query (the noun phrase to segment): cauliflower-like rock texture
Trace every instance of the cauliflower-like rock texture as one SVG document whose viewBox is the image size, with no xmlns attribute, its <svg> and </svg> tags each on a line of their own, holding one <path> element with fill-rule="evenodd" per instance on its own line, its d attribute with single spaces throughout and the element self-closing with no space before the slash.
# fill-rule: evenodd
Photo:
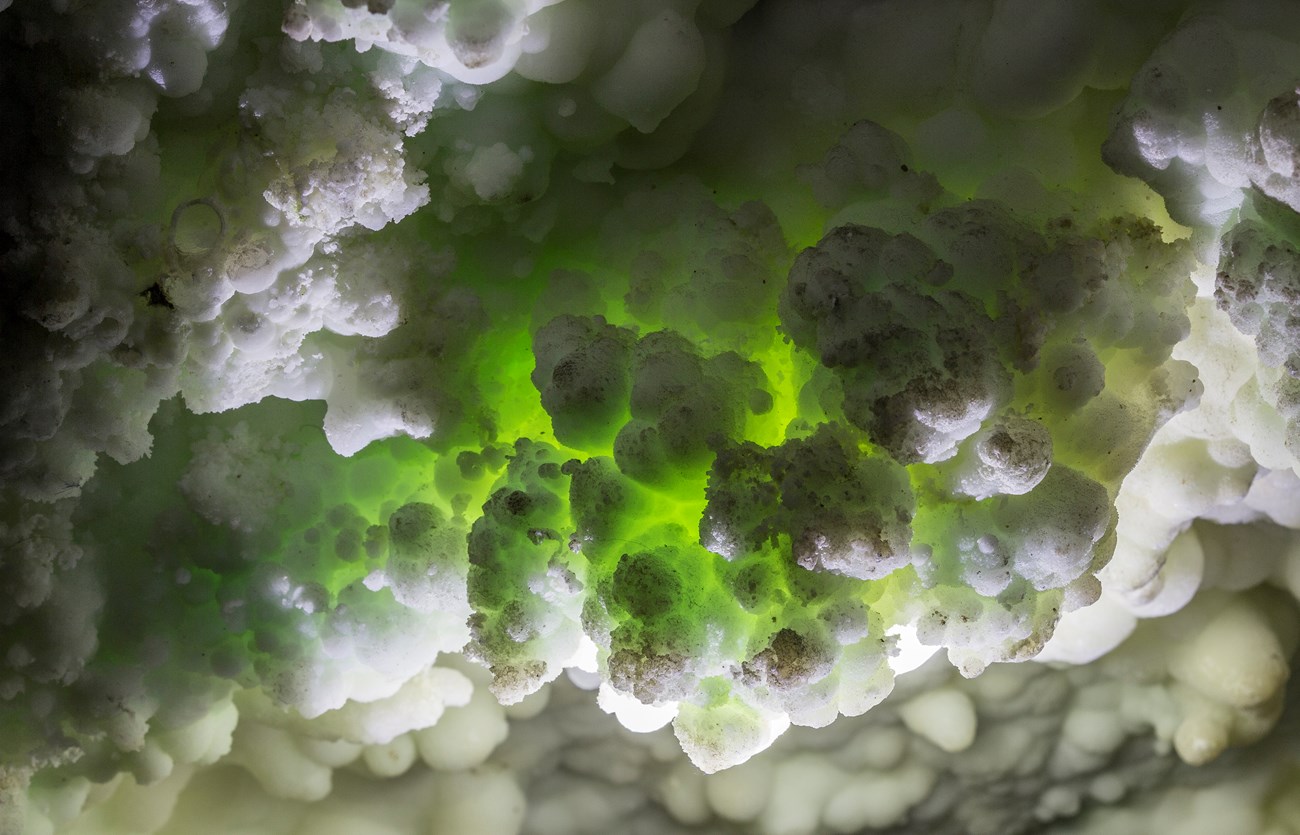
<svg viewBox="0 0 1300 835">
<path fill-rule="evenodd" d="M 0 835 L 356 835 L 753 831 L 759 833 L 1298 832 L 1293 670 L 1300 626 L 1300 5 L 1259 0 L 298 0 L 0 0 L 0 335 Z"/>
</svg>

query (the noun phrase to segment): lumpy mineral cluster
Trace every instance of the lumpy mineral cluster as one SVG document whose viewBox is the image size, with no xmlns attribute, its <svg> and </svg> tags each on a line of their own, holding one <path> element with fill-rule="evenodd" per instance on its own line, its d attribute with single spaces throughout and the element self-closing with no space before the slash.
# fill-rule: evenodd
<svg viewBox="0 0 1300 835">
<path fill-rule="evenodd" d="M 6 284 L 0 335 L 0 834 L 682 833 L 1300 833 L 1296 718 L 1286 688 L 1300 632 L 1300 6 L 1259 0 L 879 0 L 84 0 L 0 0 L 0 272 Z"/>
</svg>

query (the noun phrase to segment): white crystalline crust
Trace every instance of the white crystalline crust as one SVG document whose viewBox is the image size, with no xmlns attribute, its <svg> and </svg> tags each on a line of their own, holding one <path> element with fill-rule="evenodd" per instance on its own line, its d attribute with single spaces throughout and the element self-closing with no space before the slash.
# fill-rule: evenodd
<svg viewBox="0 0 1300 835">
<path fill-rule="evenodd" d="M 10 278 L 0 376 L 0 833 L 565 833 L 582 831 L 929 832 L 1300 831 L 1287 680 L 1300 637 L 1300 325 L 1300 18 L 1288 3 L 1008 1 L 934 4 L 588 0 L 164 0 L 149 3 L 0 1 L 4 110 L 17 116 L 0 149 L 22 163 L 0 172 L 0 269 Z M 827 368 L 850 368 L 861 319 L 842 320 L 851 280 L 907 321 L 1014 302 L 994 292 L 1014 268 L 1052 305 L 1132 271 L 1195 282 L 1197 297 L 1145 283 L 1156 302 L 1115 291 L 1088 296 L 1077 337 L 1049 344 L 1039 377 L 1004 378 L 966 353 L 915 341 L 907 361 L 967 395 L 962 404 L 906 400 L 907 430 L 880 445 L 936 468 L 945 495 L 997 503 L 1016 540 L 974 536 L 976 511 L 948 529 L 961 576 L 948 577 L 943 555 L 863 540 L 855 517 L 844 548 L 825 513 L 800 563 L 858 579 L 916 569 L 924 594 L 890 612 L 891 630 L 943 648 L 969 681 L 938 659 L 891 686 L 894 644 L 849 610 L 822 630 L 857 648 L 828 689 L 785 685 L 775 637 L 762 664 L 705 634 L 712 670 L 752 679 L 746 700 L 654 699 L 648 714 L 612 683 L 609 625 L 582 605 L 581 578 L 555 568 L 530 580 L 536 670 L 489 671 L 457 654 L 476 632 L 467 585 L 468 494 L 425 501 L 452 461 L 422 482 L 401 468 L 422 446 L 373 452 L 381 438 L 432 439 L 485 410 L 467 375 L 497 302 L 448 289 L 467 272 L 494 274 L 501 295 L 545 261 L 543 244 L 581 223 L 603 227 L 610 262 L 555 274 L 532 314 L 540 319 L 640 306 L 696 339 L 767 349 L 738 312 L 776 300 L 780 288 L 749 291 L 754 265 L 796 243 L 814 298 L 782 334 L 817 346 Z M 631 333 L 633 415 L 608 454 L 643 479 L 662 478 L 664 456 L 772 408 L 770 371 Z M 877 366 L 846 372 L 850 394 L 823 368 L 799 406 L 877 429 L 884 401 L 853 402 L 884 377 Z M 557 436 L 586 432 L 589 402 L 547 387 L 569 346 L 559 343 L 538 387 Z M 1005 402 L 1035 393 L 1056 413 L 1081 415 L 1063 442 Z M 842 501 L 908 514 L 897 484 L 869 467 L 872 485 Z M 707 211 L 674 202 L 705 187 L 656 183 L 664 170 L 716 185 Z M 626 297 L 598 287 L 625 252 L 637 252 Z M 599 698 L 549 680 L 581 658 Z M 673 426 L 663 405 L 705 404 L 708 421 Z M 138 629 L 133 600 L 173 626 L 174 635 Z M 592 378 L 624 374 L 612 352 L 590 351 Z M 729 558 L 739 539 L 720 526 L 704 547 Z M 745 391 L 749 410 L 739 417 L 708 398 Z M 954 270 L 984 303 L 943 295 Z M 483 460 L 454 466 L 498 471 L 508 454 L 484 447 Z M 835 243 L 850 228 L 881 237 L 859 248 Z M 897 289 L 895 273 L 928 286 L 921 301 Z M 1115 454 L 1085 478 L 1064 464 Z M 1155 226 L 1099 224 L 1118 214 L 1153 219 Z M 655 234 L 687 253 L 640 251 Z M 766 199 L 721 212 L 730 193 Z"/>
</svg>

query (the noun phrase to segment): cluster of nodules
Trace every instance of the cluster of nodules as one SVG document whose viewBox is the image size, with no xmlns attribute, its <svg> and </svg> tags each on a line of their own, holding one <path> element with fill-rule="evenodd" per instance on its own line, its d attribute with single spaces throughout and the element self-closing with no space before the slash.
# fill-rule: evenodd
<svg viewBox="0 0 1300 835">
<path fill-rule="evenodd" d="M 1253 339 L 1258 352 L 1254 373 L 1232 376 L 1223 400 L 1231 403 L 1232 434 L 1248 443 L 1257 460 L 1273 469 L 1291 469 L 1298 461 L 1297 420 L 1300 398 L 1295 381 L 1295 212 L 1300 209 L 1297 173 L 1300 150 L 1300 107 L 1297 103 L 1299 46 L 1287 33 L 1295 31 L 1296 9 L 1283 5 L 1256 8 L 1246 4 L 1225 4 L 1215 10 L 1189 16 L 1149 58 L 1133 82 L 1105 148 L 1106 161 L 1118 171 L 1145 179 L 1164 199 L 1172 218 L 1193 227 L 1202 262 L 1218 266 L 1199 280 L 1201 295 L 1213 293 L 1215 302 L 1236 329 Z"/>
<path fill-rule="evenodd" d="M 147 425 L 161 401 L 183 390 L 196 411 L 233 408 L 271 394 L 321 394 L 321 379 L 304 381 L 305 373 L 276 378 L 310 332 L 326 328 L 374 335 L 391 329 L 391 296 L 379 288 L 347 289 L 317 273 L 312 281 L 275 282 L 280 271 L 306 261 L 315 242 L 288 241 L 265 219 L 261 195 L 269 179 L 266 146 L 249 139 L 275 117 L 253 96 L 245 132 L 230 130 L 245 76 L 259 65 L 255 48 L 231 34 L 231 8 L 207 2 L 156 3 L 144 6 L 96 3 L 23 5 L 6 10 L 4 36 L 16 83 L 6 85 L 6 106 L 27 129 L 14 132 L 3 206 L 6 226 L 21 245 L 6 248 L 4 259 L 16 303 L 4 308 L 8 341 L 4 372 L 14 394 L 0 416 L 6 437 L 0 463 L 11 502 L 73 497 L 94 471 L 98 454 L 126 463 L 147 454 L 151 440 Z M 350 122 L 329 114 L 360 143 L 364 119 Z M 176 170 L 198 156 L 208 173 Z M 258 14 L 245 9 L 239 25 L 259 26 Z M 280 123 L 278 141 L 291 132 Z"/>
<path fill-rule="evenodd" d="M 1300 47 L 1289 35 L 1300 22 L 1293 7 L 1282 3 L 1257 8 L 1249 4 L 1224 4 L 1210 12 L 1192 15 L 1157 48 L 1136 75 L 1104 151 L 1106 162 L 1120 172 L 1145 179 L 1165 198 L 1173 219 L 1191 226 L 1218 225 L 1230 219 L 1235 211 L 1256 194 L 1300 210 L 1296 171 L 1300 143 L 1296 64 Z"/>
<path fill-rule="evenodd" d="M 1200 282 L 1202 295 L 1211 294 L 1239 331 L 1253 338 L 1259 353 L 1255 374 L 1234 381 L 1237 389 L 1224 395 L 1236 403 L 1237 436 L 1247 438 L 1260 461 L 1274 468 L 1292 468 L 1297 463 L 1297 403 L 1294 310 L 1295 211 L 1300 211 L 1297 171 L 1300 160 L 1300 76 L 1295 69 L 1300 47 L 1287 33 L 1296 29 L 1296 9 L 1283 5 L 1255 8 L 1245 4 L 1226 4 L 1213 12 L 1189 16 L 1149 58 L 1133 83 L 1105 149 L 1107 162 L 1120 171 L 1146 180 L 1162 196 L 1173 219 L 1195 228 L 1201 260 L 1218 268 Z"/>
<path fill-rule="evenodd" d="M 689 106 L 674 114 L 683 103 L 715 87 L 721 68 L 720 30 L 738 20 L 753 3 L 700 0 L 684 3 L 616 3 L 613 7 L 583 0 L 565 2 L 478 0 L 298 0 L 286 9 L 283 31 L 296 41 L 353 41 L 360 52 L 375 47 L 412 64 L 423 64 L 447 78 L 470 84 L 489 84 L 512 72 L 523 79 L 548 85 L 556 94 L 545 109 L 556 134 L 563 138 L 609 139 L 630 127 L 649 134 L 670 118 L 690 124 L 701 117 Z"/>
<path fill-rule="evenodd" d="M 3 370 L 12 399 L 0 412 L 5 561 L 4 736 L 43 753 L 82 745 L 98 777 L 124 761 L 143 781 L 216 750 L 191 739 L 150 747 L 144 734 L 219 703 L 224 682 L 262 686 L 273 701 L 315 716 L 342 745 L 288 742 L 272 706 L 249 704 L 236 759 L 265 780 L 300 766 L 318 797 L 325 772 L 363 762 L 378 776 L 458 750 L 463 740 L 422 743 L 414 724 L 462 696 L 419 696 L 437 651 L 464 645 L 492 667 L 494 695 L 515 703 L 576 664 L 646 704 L 680 702 L 676 730 L 692 760 L 712 771 L 767 745 L 786 719 L 813 726 L 872 707 L 890 688 L 888 623 L 909 623 L 968 672 L 1038 651 L 1061 613 L 1093 601 L 1116 538 L 1113 496 L 1158 426 L 1197 395 L 1196 369 L 1168 358 L 1187 331 L 1194 251 L 1207 264 L 1207 228 L 1239 210 L 1243 222 L 1224 239 L 1215 291 L 1224 315 L 1257 344 L 1230 418 L 1257 434 L 1178 445 L 1165 462 L 1215 459 L 1171 494 L 1149 491 L 1175 527 L 1258 474 L 1252 507 L 1284 516 L 1297 454 L 1295 185 L 1297 118 L 1288 8 L 1188 17 L 1135 78 L 1105 154 L 1116 169 L 1146 178 L 1195 231 L 1191 244 L 1168 244 L 1148 221 L 1021 218 L 993 200 L 964 200 L 912 166 L 902 139 L 864 122 L 799 175 L 833 220 L 822 240 L 791 261 L 776 214 L 759 201 L 723 210 L 699 183 L 604 187 L 680 157 L 721 88 L 722 31 L 751 5 L 744 0 L 695 3 L 307 0 L 287 9 L 242 4 L 244 33 L 283 26 L 293 42 L 228 37 L 226 10 L 205 3 L 15 7 L 1 23 L 33 80 L 16 113 L 53 101 L 58 140 L 29 185 L 1 198 L 21 244 L 3 260 L 19 288 Z M 1165 737 L 1191 762 L 1260 735 L 1275 718 L 1292 628 L 1234 606 L 1198 611 L 1216 628 L 1174 655 L 1175 696 L 1149 694 L 1150 716 L 1181 716 Z M 461 453 L 429 483 L 391 487 L 397 464 L 338 466 L 326 447 L 238 429 L 155 455 L 137 476 L 114 469 L 75 517 L 72 496 L 92 475 L 99 452 L 128 463 L 150 450 L 149 418 L 178 391 L 193 412 L 227 410 L 273 396 L 328 403 L 323 425 L 335 453 L 399 434 Z M 1063 104 L 1103 75 L 1100 40 L 1077 34 L 1059 57 L 1023 50 L 1008 2 L 978 38 L 973 108 L 1028 117 Z M 488 316 L 498 284 L 534 273 L 538 241 L 563 240 L 589 221 L 601 240 L 548 277 L 532 310 L 533 381 L 555 444 L 480 401 L 518 368 L 476 367 L 497 330 L 519 322 L 526 291 Z M 684 775 L 670 805 L 678 821 L 705 822 L 705 811 L 784 832 L 779 804 L 762 793 L 730 807 Z M 958 103 L 916 129 L 917 152 L 952 163 L 988 125 Z M 946 752 L 974 734 L 968 700 L 943 692 L 909 711 Z M 1133 585 L 1160 580 L 1184 604 L 1202 575 L 1152 540 Z M 821 824 L 847 830 L 876 820 L 833 770 L 811 770 L 835 790 Z M 878 795 L 919 799 L 931 776 L 883 757 Z M 791 79 L 816 108 L 855 86 L 820 70 Z M 428 237 L 463 242 L 473 292 Z M 928 61 L 915 89 L 932 98 L 957 59 Z M 1110 785 L 1043 800 L 1043 815 L 1116 790 Z M 845 31 L 869 28 L 893 13 L 881 5 L 855 13 Z M 334 476 L 389 485 L 390 496 L 355 495 Z M 1101 746 L 1100 723 L 1079 719 L 1079 744 Z M 519 77 L 488 95 L 475 86 L 513 69 Z M 66 713 L 85 714 L 68 742 L 59 723 Z M 1014 77 L 1036 60 L 1065 69 Z M 1067 16 L 1089 33 L 1086 3 Z"/>
<path fill-rule="evenodd" d="M 732 351 L 703 358 L 689 340 L 673 331 L 660 331 L 638 338 L 633 330 L 610 324 L 601 317 L 562 315 L 544 325 L 534 336 L 535 369 L 531 375 L 560 442 L 578 449 L 611 449 L 620 470 L 643 482 L 665 481 L 681 471 L 697 471 L 705 468 L 713 450 L 725 440 L 735 440 L 743 435 L 747 413 L 763 414 L 773 406 L 762 367 Z"/>
<path fill-rule="evenodd" d="M 196 443 L 181 488 L 197 519 L 168 525 L 171 535 L 210 541 L 210 546 L 192 548 L 174 580 L 175 588 L 154 589 L 157 580 L 145 580 L 164 608 L 177 596 L 187 607 L 173 615 L 192 624 L 186 632 L 189 654 L 206 657 L 213 641 L 233 652 L 250 671 L 213 669 L 224 678 L 258 682 L 279 700 L 311 716 L 340 706 L 347 700 L 373 701 L 417 673 L 440 652 L 459 648 L 465 638 L 465 546 L 467 527 L 464 519 L 426 501 L 394 499 L 421 486 L 403 483 L 388 455 L 375 455 L 352 474 L 319 463 L 329 457 L 322 438 L 293 433 L 282 426 L 252 433 L 241 423 L 228 433 L 211 432 L 208 441 Z M 246 462 L 235 476 L 220 478 L 230 459 L 261 448 L 260 461 Z M 275 521 L 249 526 L 249 509 L 275 504 Z M 279 449 L 266 435 L 283 431 L 287 449 Z M 376 508 L 377 491 L 386 501 Z"/>
<path fill-rule="evenodd" d="M 1300 323 L 1295 312 L 1300 304 L 1300 255 L 1293 237 L 1260 221 L 1243 221 L 1235 226 L 1224 236 L 1215 288 L 1215 301 L 1219 309 L 1225 312 L 1238 331 L 1253 338 L 1261 367 L 1252 386 L 1254 396 L 1275 410 L 1285 424 L 1282 443 L 1292 460 L 1300 459 Z"/>
<path fill-rule="evenodd" d="M 910 562 L 911 521 L 916 506 L 906 470 L 887 455 L 863 452 L 860 437 L 845 428 L 826 423 L 809 435 L 768 450 L 750 442 L 720 448 L 711 466 L 706 508 L 700 524 L 701 543 L 731 561 L 787 542 L 794 562 L 806 569 L 866 580 L 880 579 Z"/>
<path fill-rule="evenodd" d="M 890 611 L 887 617 L 916 619 L 924 643 L 944 646 L 968 674 L 997 659 L 1033 657 L 1061 613 L 1097 599 L 1099 571 L 1114 549 L 1113 491 L 1157 426 L 1195 394 L 1194 375 L 1168 357 L 1185 330 L 1187 248 L 1163 243 L 1150 224 L 1116 219 L 1086 234 L 1065 221 L 1037 230 L 1013 220 L 993 203 L 957 204 L 926 216 L 911 234 L 845 224 L 796 258 L 778 305 L 780 328 L 794 354 L 797 417 L 780 429 L 785 440 L 769 447 L 743 439 L 774 408 L 773 385 L 762 368 L 732 352 L 706 353 L 676 329 L 640 332 L 599 315 L 556 315 L 535 328 L 533 380 L 559 446 L 600 454 L 583 460 L 540 441 L 521 440 L 469 538 L 475 652 L 494 668 L 497 694 L 514 701 L 578 659 L 585 639 L 596 645 L 598 666 L 614 687 L 648 704 L 682 702 L 677 733 L 698 753 L 712 733 L 694 711 L 725 727 L 718 710 L 760 710 L 813 725 L 864 707 L 889 688 L 881 614 L 853 599 L 869 580 L 917 584 L 908 611 Z M 703 493 L 703 517 L 675 522 L 674 503 Z M 583 276 L 566 273 L 547 292 L 581 297 Z M 632 217 L 655 217 L 652 195 L 628 201 Z M 672 222 L 662 218 L 648 231 L 671 235 Z M 739 721 L 728 744 L 745 737 Z M 635 272 L 627 300 L 638 299 Z M 861 698 L 847 698 L 849 680 Z"/>
<path fill-rule="evenodd" d="M 1183 309 L 1193 289 L 1182 273 L 1189 263 L 1187 249 L 1162 243 L 1157 229 L 1138 221 L 1117 220 L 1084 232 L 1065 219 L 1039 232 L 1015 220 L 997 204 L 977 200 L 936 211 L 914 226 L 895 232 L 853 224 L 838 227 L 796 259 L 780 304 L 782 326 L 796 346 L 815 353 L 839 383 L 818 393 L 828 413 L 845 417 L 901 463 L 937 463 L 953 458 L 962 443 L 997 420 L 1021 428 L 997 433 L 998 444 L 1019 446 L 1020 452 L 1006 451 L 1007 476 L 989 480 L 992 455 L 987 440 L 980 446 L 985 478 L 960 478 L 956 490 L 976 498 L 1028 491 L 1047 468 L 1028 459 L 1051 452 L 1023 420 L 1056 421 L 1052 434 L 1068 430 L 1059 415 L 1084 415 L 1117 394 L 1107 390 L 1107 369 L 1100 357 L 1123 351 L 1127 363 L 1153 372 L 1189 329 Z M 1131 424 L 1129 430 L 1141 434 L 1153 427 Z"/>
<path fill-rule="evenodd" d="M 776 547 L 759 546 L 729 563 L 699 544 L 697 531 L 671 521 L 648 521 L 672 507 L 665 497 L 620 471 L 612 458 L 569 459 L 550 445 L 522 439 L 469 536 L 470 654 L 483 660 L 493 672 L 492 690 L 508 704 L 519 701 L 573 665 L 596 671 L 615 689 L 651 706 L 682 702 L 675 730 L 695 762 L 709 771 L 728 765 L 767 745 L 781 716 L 820 727 L 842 712 L 858 714 L 887 694 L 891 681 L 881 619 L 856 597 L 856 586 L 788 562 Z M 869 480 L 874 471 L 845 440 L 827 435 L 807 444 L 809 453 L 845 469 L 858 468 L 856 506 L 867 506 L 880 487 Z M 846 507 L 833 543 L 845 551 L 837 554 L 823 541 L 819 558 L 851 560 L 872 547 L 870 523 L 849 519 Z M 791 476 L 787 502 L 794 517 L 810 525 L 812 497 L 814 476 L 792 447 L 784 462 L 803 471 Z M 895 476 L 891 501 L 902 502 L 908 494 L 901 470 Z M 852 526 L 867 530 L 857 542 L 850 540 Z M 777 525 L 782 518 L 777 510 L 766 524 Z M 815 545 L 809 545 L 807 559 L 816 559 Z M 884 520 L 896 534 L 898 519 Z"/>
<path fill-rule="evenodd" d="M 573 469 L 551 446 L 522 440 L 516 444 L 504 481 L 487 500 L 468 538 L 468 586 L 470 603 L 474 611 L 470 621 L 473 637 L 472 652 L 484 658 L 494 671 L 493 689 L 503 701 L 515 703 L 558 675 L 577 653 L 581 642 L 586 566 L 572 537 L 569 509 L 569 474 Z M 607 507 L 617 507 L 614 496 L 606 497 Z M 588 469 L 599 462 L 588 462 Z"/>
<path fill-rule="evenodd" d="M 458 659 L 443 659 L 385 700 L 349 706 L 308 720 L 282 710 L 254 690 L 223 697 L 203 719 L 151 730 L 142 747 L 151 762 L 93 788 L 83 764 L 37 776 L 25 798 L 27 833 L 219 833 L 255 818 L 264 833 L 367 831 L 555 835 L 625 829 L 653 833 L 714 830 L 729 826 L 772 835 L 817 835 L 866 831 L 968 833 L 1115 831 L 1116 821 L 1150 831 L 1177 823 L 1180 831 L 1210 834 L 1227 823 L 1295 824 L 1295 808 L 1269 800 L 1286 786 L 1287 736 L 1205 767 L 1216 780 L 1209 790 L 1222 804 L 1204 821 L 1205 809 L 1176 801 L 1206 777 L 1162 755 L 1171 747 L 1197 765 L 1217 756 L 1226 744 L 1257 740 L 1271 728 L 1283 708 L 1284 657 L 1293 650 L 1298 630 L 1294 607 L 1279 595 L 1259 591 L 1209 594 L 1167 623 L 1149 622 L 1107 660 L 1087 668 L 1055 669 L 1040 665 L 998 665 L 967 681 L 940 663 L 914 673 L 869 714 L 819 731 L 794 729 L 743 765 L 710 775 L 689 764 L 667 730 L 633 734 L 599 711 L 590 698 L 564 679 L 512 707 L 502 708 L 488 691 L 488 673 Z"/>
<path fill-rule="evenodd" d="M 160 755 L 146 745 L 146 734 L 177 727 L 215 709 L 232 687 L 260 687 L 280 709 L 315 717 L 357 702 L 383 717 L 377 703 L 422 674 L 440 653 L 460 649 L 468 638 L 464 551 L 467 525 L 444 510 L 419 500 L 392 499 L 423 484 L 404 484 L 388 455 L 376 455 L 354 468 L 333 468 L 328 447 L 316 428 L 301 432 L 300 415 L 278 422 L 270 411 L 256 430 L 232 420 L 197 421 L 178 430 L 150 459 L 95 481 L 76 512 L 76 537 L 47 515 L 32 516 L 25 529 L 32 542 L 5 551 L 30 559 L 4 590 L 22 605 L 6 612 L 3 675 L 5 709 L 0 715 L 8 760 L 43 765 L 77 756 L 102 780 L 121 769 L 152 780 Z M 61 541 L 79 557 L 73 566 L 43 550 Z M 36 574 L 41 568 L 59 572 L 57 583 Z"/>
<path fill-rule="evenodd" d="M 408 395 L 405 378 L 385 386 L 374 382 L 392 362 L 351 363 L 361 337 L 383 337 L 420 307 L 420 290 L 446 274 L 445 259 L 426 254 L 417 240 L 377 247 L 351 233 L 385 228 L 429 203 L 447 230 L 475 235 L 504 218 L 527 226 L 536 241 L 556 220 L 531 206 L 549 187 L 557 148 L 590 157 L 572 171 L 578 181 L 607 183 L 614 163 L 640 157 L 656 168 L 681 154 L 722 79 L 721 28 L 736 21 L 748 4 L 712 2 L 628 7 L 625 15 L 585 2 L 311 2 L 281 9 L 253 4 L 166 3 L 126 10 L 107 3 L 15 7 L 6 17 L 20 76 L 31 81 L 8 106 L 31 119 L 30 167 L 15 166 L 5 210 L 28 245 L 5 256 L 20 286 L 13 345 L 4 369 L 18 395 L 0 417 L 10 440 L 0 458 L 7 482 L 40 499 L 81 486 L 93 473 L 97 454 L 135 461 L 149 448 L 148 420 L 160 401 L 181 392 L 195 412 L 227 410 L 270 396 L 326 400 L 333 411 L 326 428 L 335 449 L 350 455 L 375 439 L 400 434 L 427 438 L 437 422 L 428 400 Z M 512 71 L 527 95 L 484 96 L 481 86 Z M 651 130 L 673 137 L 668 157 L 636 140 Z M 265 44 L 249 33 L 281 33 L 290 38 Z M 409 139 L 423 136 L 414 165 Z M 637 138 L 616 148 L 624 132 Z"/>
</svg>

